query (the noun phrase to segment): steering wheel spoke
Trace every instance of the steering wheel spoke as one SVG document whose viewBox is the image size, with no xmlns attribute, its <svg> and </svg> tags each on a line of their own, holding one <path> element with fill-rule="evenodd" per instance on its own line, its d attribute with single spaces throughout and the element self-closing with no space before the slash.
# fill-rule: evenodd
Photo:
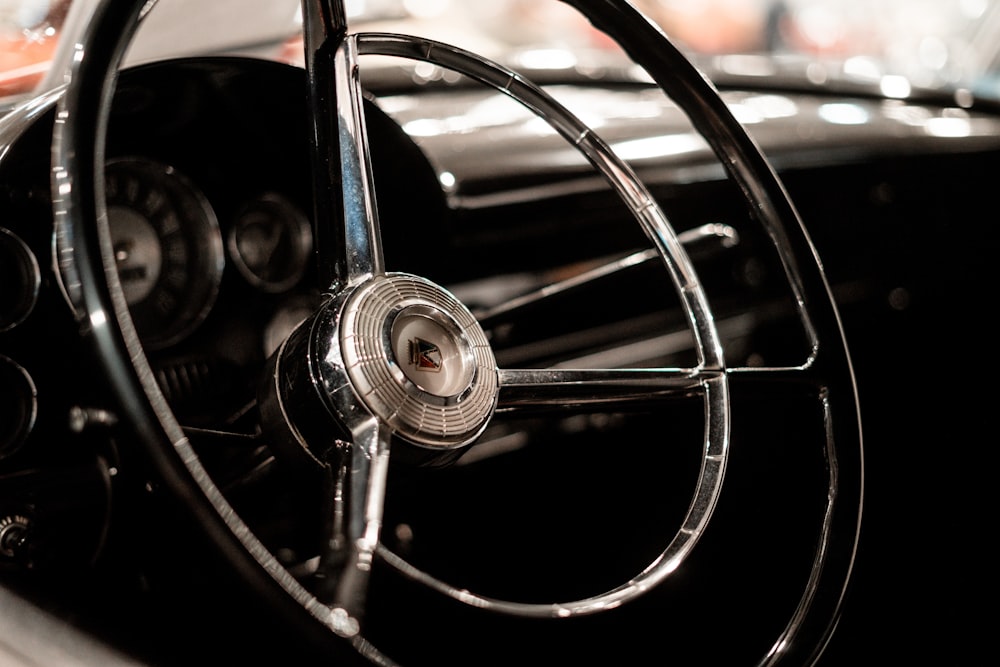
<svg viewBox="0 0 1000 667">
<path fill-rule="evenodd" d="M 375 553 L 380 540 L 388 472 L 390 434 L 371 419 L 365 426 L 356 430 L 352 443 L 343 443 L 330 450 L 327 472 L 328 503 L 324 545 L 315 577 L 318 599 L 360 625 L 364 612 L 367 590 Z"/>
<path fill-rule="evenodd" d="M 586 407 L 593 410 L 609 410 L 625 408 L 632 403 L 648 405 L 652 402 L 702 393 L 707 380 L 722 377 L 720 372 L 704 372 L 682 369 L 550 369 L 509 369 L 500 371 L 500 396 L 497 409 L 552 408 Z"/>
<path fill-rule="evenodd" d="M 304 0 L 303 7 L 305 58 L 309 87 L 313 140 L 314 208 L 314 235 L 317 247 L 318 269 L 322 288 L 337 291 L 384 272 L 377 211 L 360 82 L 356 39 L 346 33 L 346 12 L 341 0 Z"/>
</svg>

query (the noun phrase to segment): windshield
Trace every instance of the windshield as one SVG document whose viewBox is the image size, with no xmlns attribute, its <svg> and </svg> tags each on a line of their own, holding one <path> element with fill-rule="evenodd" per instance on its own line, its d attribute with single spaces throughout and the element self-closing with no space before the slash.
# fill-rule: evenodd
<svg viewBox="0 0 1000 667">
<path fill-rule="evenodd" d="M 738 66 L 721 58 L 727 54 L 751 54 L 782 63 L 797 62 L 803 75 L 823 84 L 828 76 L 876 83 L 889 95 L 905 97 L 912 88 L 968 89 L 983 97 L 1000 99 L 1000 84 L 997 80 L 997 53 L 1000 47 L 1000 0 L 697 0 L 635 0 L 635 4 L 657 22 L 681 48 L 724 73 Z M 496 0 L 472 3 L 461 0 L 353 0 L 346 3 L 357 28 L 406 31 L 446 41 L 501 59 L 514 53 L 554 54 L 553 48 L 571 46 L 610 51 L 610 46 L 568 7 L 536 0 Z M 302 46 L 295 34 L 302 19 L 296 0 L 160 0 L 133 46 L 132 61 L 196 53 L 250 53 L 300 63 Z M 0 97 L 23 94 L 59 83 L 60 72 L 52 72 L 62 34 L 82 25 L 96 0 L 0 0 Z M 818 81 L 810 63 L 823 63 L 823 81 Z M 207 12 L 212 15 L 204 20 L 191 18 Z"/>
</svg>

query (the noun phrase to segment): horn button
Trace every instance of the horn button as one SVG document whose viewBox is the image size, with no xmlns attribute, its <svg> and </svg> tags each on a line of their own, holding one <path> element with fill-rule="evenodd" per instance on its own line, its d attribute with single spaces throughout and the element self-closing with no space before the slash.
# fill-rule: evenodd
<svg viewBox="0 0 1000 667">
<path fill-rule="evenodd" d="M 454 447 L 469 443 L 482 432 L 495 408 L 498 384 L 496 364 L 487 337 L 470 311 L 446 290 L 425 280 L 405 274 L 390 274 L 377 277 L 357 289 L 345 306 L 341 330 L 341 348 L 348 376 L 357 395 L 373 414 L 389 425 L 397 435 L 417 444 L 436 447 Z"/>
<path fill-rule="evenodd" d="M 402 371 L 403 377 L 428 394 L 443 398 L 458 397 L 470 388 L 475 377 L 476 367 L 468 342 L 452 319 L 437 309 L 421 304 L 406 307 L 396 315 L 391 326 L 391 347 L 396 363 Z"/>
</svg>

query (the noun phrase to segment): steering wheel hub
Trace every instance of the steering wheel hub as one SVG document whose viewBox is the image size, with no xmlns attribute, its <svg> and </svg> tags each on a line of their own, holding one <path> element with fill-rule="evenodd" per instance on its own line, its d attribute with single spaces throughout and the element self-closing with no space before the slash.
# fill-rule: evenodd
<svg viewBox="0 0 1000 667">
<path fill-rule="evenodd" d="M 360 287 L 345 304 L 340 331 L 340 343 L 344 366 L 354 390 L 370 411 L 405 439 L 419 445 L 450 448 L 466 444 L 478 436 L 488 421 L 496 405 L 498 386 L 496 363 L 486 335 L 470 311 L 447 291 L 423 279 L 404 274 L 391 274 L 376 277 Z"/>
</svg>

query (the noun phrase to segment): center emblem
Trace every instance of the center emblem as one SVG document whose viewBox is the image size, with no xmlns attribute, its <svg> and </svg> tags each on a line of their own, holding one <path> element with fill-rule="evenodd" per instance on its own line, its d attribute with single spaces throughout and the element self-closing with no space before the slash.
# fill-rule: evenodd
<svg viewBox="0 0 1000 667">
<path fill-rule="evenodd" d="M 410 363 L 418 370 L 430 372 L 440 372 L 442 368 L 442 354 L 440 349 L 437 345 L 419 337 L 415 337 L 408 341 Z"/>
</svg>

